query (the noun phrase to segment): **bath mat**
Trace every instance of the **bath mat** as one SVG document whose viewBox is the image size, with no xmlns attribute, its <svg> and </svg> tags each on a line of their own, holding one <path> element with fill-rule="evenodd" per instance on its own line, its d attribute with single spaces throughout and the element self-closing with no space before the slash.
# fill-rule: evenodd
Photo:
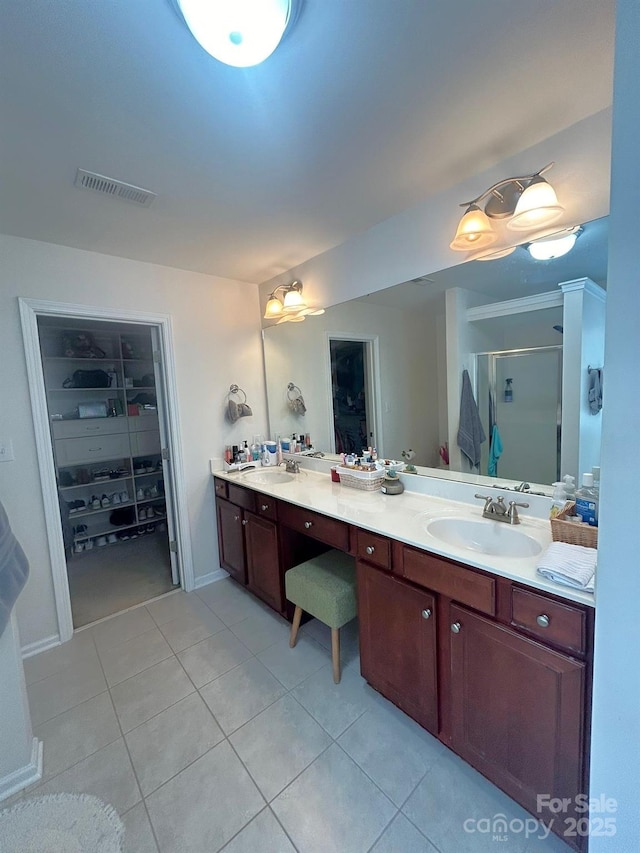
<svg viewBox="0 0 640 853">
<path fill-rule="evenodd" d="M 0 853 L 82 853 L 121 853 L 121 844 L 124 827 L 115 809 L 98 798 L 90 795 L 61 793 L 25 799 L 0 812 Z"/>
</svg>

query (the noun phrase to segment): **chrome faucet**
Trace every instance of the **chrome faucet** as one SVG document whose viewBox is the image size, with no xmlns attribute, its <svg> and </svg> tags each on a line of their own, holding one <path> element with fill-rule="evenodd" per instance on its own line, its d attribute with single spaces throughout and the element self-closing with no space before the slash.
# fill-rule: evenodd
<svg viewBox="0 0 640 853">
<path fill-rule="evenodd" d="M 488 496 L 476 494 L 475 498 L 484 500 L 483 517 L 507 523 L 513 525 L 521 523 L 517 511 L 517 507 L 526 508 L 530 507 L 528 503 L 518 503 L 514 501 L 509 501 L 508 508 L 505 504 L 504 499 L 501 495 L 495 501 L 492 496 Z"/>
<path fill-rule="evenodd" d="M 287 473 L 295 474 L 300 473 L 299 461 L 287 459 L 279 463 L 279 465 L 285 465 L 286 467 L 285 469 Z"/>
</svg>

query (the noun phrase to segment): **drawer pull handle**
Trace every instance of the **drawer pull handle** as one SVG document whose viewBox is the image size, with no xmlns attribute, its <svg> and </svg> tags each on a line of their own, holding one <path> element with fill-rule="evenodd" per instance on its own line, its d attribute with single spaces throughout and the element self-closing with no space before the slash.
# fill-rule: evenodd
<svg viewBox="0 0 640 853">
<path fill-rule="evenodd" d="M 546 614 L 542 614 L 536 617 L 536 621 L 539 626 L 545 628 L 549 627 L 550 622 L 550 618 Z"/>
<path fill-rule="evenodd" d="M 462 627 L 460 622 L 453 622 L 451 626 L 451 631 L 456 634 L 460 633 Z"/>
<path fill-rule="evenodd" d="M 375 549 L 375 547 L 370 545 L 368 546 L 367 546 L 365 550 L 368 555 L 372 555 L 374 553 Z"/>
<path fill-rule="evenodd" d="M 247 519 L 243 519 L 242 522 L 242 524 L 243 526 L 247 524 Z"/>
<path fill-rule="evenodd" d="M 95 448 L 89 448 L 89 452 L 98 452 L 102 450 L 102 447 L 99 447 Z"/>
<path fill-rule="evenodd" d="M 429 608 L 427 608 L 422 610 L 422 618 L 426 620 L 430 618 L 432 614 L 432 610 Z"/>
<path fill-rule="evenodd" d="M 309 521 L 305 521 L 304 524 L 305 529 L 309 529 L 312 527 L 313 523 L 314 522 Z"/>
<path fill-rule="evenodd" d="M 85 429 L 87 431 L 97 431 L 101 428 L 97 426 L 90 427 L 86 426 Z"/>
<path fill-rule="evenodd" d="M 262 504 L 261 507 L 261 511 L 265 512 L 266 511 L 269 509 L 269 505 L 267 504 Z"/>
</svg>

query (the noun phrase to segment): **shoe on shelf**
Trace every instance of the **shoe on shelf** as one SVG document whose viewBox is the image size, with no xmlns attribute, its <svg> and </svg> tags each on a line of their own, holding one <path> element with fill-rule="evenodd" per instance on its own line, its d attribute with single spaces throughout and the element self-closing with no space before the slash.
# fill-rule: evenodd
<svg viewBox="0 0 640 853">
<path fill-rule="evenodd" d="M 74 551 L 75 553 L 79 553 L 83 552 L 85 543 L 83 542 L 76 542 L 74 546 Z"/>
<path fill-rule="evenodd" d="M 147 517 L 147 510 L 143 507 L 138 509 L 138 519 L 141 520 L 145 520 Z"/>
<path fill-rule="evenodd" d="M 149 533 L 153 533 L 155 530 L 155 526 L 152 524 L 148 524 L 146 527 L 146 532 Z"/>
<path fill-rule="evenodd" d="M 112 494 L 110 499 L 112 505 L 119 505 L 121 502 L 120 494 L 119 493 L 116 493 Z"/>
<path fill-rule="evenodd" d="M 103 494 L 100 501 L 102 508 L 106 508 L 106 507 L 110 506 L 110 498 L 105 494 Z"/>
<path fill-rule="evenodd" d="M 155 485 L 149 489 L 151 499 L 152 498 L 156 498 L 159 496 L 159 492 L 158 487 Z"/>
<path fill-rule="evenodd" d="M 118 539 L 117 535 L 115 533 L 111 533 L 107 535 L 107 540 L 108 544 L 113 544 L 117 543 Z"/>
<path fill-rule="evenodd" d="M 136 499 L 140 501 L 145 499 L 145 494 L 143 489 L 139 488 L 136 493 Z"/>
<path fill-rule="evenodd" d="M 85 545 L 85 550 L 89 550 L 93 549 L 94 545 L 94 543 L 93 539 L 87 539 Z"/>
<path fill-rule="evenodd" d="M 145 527 L 141 526 L 137 529 L 138 536 L 139 535 L 144 535 L 146 531 Z"/>
<path fill-rule="evenodd" d="M 97 537 L 96 542 L 96 546 L 98 547 L 102 547 L 106 545 L 107 545 L 107 540 L 106 536 L 102 535 Z"/>
<path fill-rule="evenodd" d="M 128 492 L 124 491 L 120 493 L 120 499 L 121 503 L 126 503 L 130 502 L 130 498 Z"/>
<path fill-rule="evenodd" d="M 128 541 L 130 538 L 130 534 L 126 531 L 124 531 L 118 534 L 118 538 L 122 541 Z"/>
<path fill-rule="evenodd" d="M 101 504 L 100 499 L 96 496 L 92 496 L 91 501 L 91 505 L 92 509 L 96 510 L 101 508 Z"/>
<path fill-rule="evenodd" d="M 166 514 L 163 508 L 154 506 L 153 509 L 154 515 L 157 517 L 162 517 Z"/>
</svg>

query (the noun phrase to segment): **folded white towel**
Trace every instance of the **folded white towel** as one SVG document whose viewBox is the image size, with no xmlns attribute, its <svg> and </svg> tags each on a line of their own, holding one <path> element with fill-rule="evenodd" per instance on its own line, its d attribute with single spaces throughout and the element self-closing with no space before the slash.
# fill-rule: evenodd
<svg viewBox="0 0 640 853">
<path fill-rule="evenodd" d="M 537 568 L 538 573 L 551 581 L 589 592 L 594 592 L 597 555 L 597 550 L 578 545 L 561 542 L 553 542 L 543 553 L 538 561 Z"/>
</svg>

